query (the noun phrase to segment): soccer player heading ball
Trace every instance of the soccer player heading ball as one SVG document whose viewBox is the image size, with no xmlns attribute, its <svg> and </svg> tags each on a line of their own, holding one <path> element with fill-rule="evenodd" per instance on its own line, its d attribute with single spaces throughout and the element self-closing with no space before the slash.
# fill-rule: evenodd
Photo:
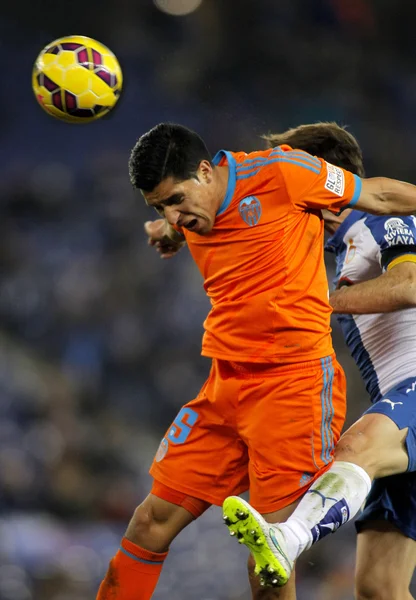
<svg viewBox="0 0 416 600">
<path fill-rule="evenodd" d="M 249 488 L 252 509 L 232 498 L 224 505 L 231 528 L 247 515 L 261 530 L 261 535 L 236 530 L 253 551 L 256 544 L 263 549 L 255 554 L 256 570 L 267 585 L 284 585 L 290 577 L 293 563 L 299 553 L 331 529 L 331 523 L 343 524 L 354 516 L 368 493 L 377 467 L 366 463 L 362 455 L 333 457 L 345 417 L 345 377 L 333 353 L 330 331 L 330 309 L 323 257 L 323 208 L 336 212 L 352 206 L 374 214 L 410 214 L 416 210 L 416 187 L 389 179 L 364 179 L 303 151 L 286 145 L 251 153 L 221 151 L 212 159 L 201 137 L 181 125 L 162 123 L 141 137 L 131 153 L 130 180 L 162 218 L 144 226 L 150 241 L 165 258 L 173 255 L 186 243 L 204 278 L 212 309 L 206 320 L 202 354 L 212 359 L 212 371 L 197 398 L 184 405 L 163 439 L 150 471 L 155 480 L 149 495 L 136 510 L 97 596 L 99 600 L 149 600 L 155 588 L 170 545 L 178 533 L 212 504 L 220 505 L 229 497 Z M 308 490 L 295 512 L 292 524 L 286 525 L 289 556 L 280 550 L 286 538 L 279 526 L 264 526 L 285 519 Z M 387 474 L 394 467 L 383 465 Z"/>
</svg>

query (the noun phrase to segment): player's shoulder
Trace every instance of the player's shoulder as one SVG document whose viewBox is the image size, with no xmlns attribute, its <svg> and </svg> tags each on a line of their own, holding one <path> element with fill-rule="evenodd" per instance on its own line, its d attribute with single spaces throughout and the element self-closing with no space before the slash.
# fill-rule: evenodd
<svg viewBox="0 0 416 600">
<path fill-rule="evenodd" d="M 375 240 L 383 247 L 402 245 L 416 245 L 416 217 L 412 215 L 408 216 L 377 216 L 366 214 L 365 225 L 371 232 Z"/>
<path fill-rule="evenodd" d="M 248 167 L 253 164 L 261 165 L 270 159 L 270 155 L 274 149 L 265 149 L 263 150 L 258 150 L 250 152 L 230 152 L 236 163 L 238 167 L 245 166 L 243 167 Z"/>
<path fill-rule="evenodd" d="M 322 165 L 325 161 L 303 150 L 292 147 L 288 145 L 282 145 L 272 149 L 272 153 L 278 160 L 281 165 L 298 167 L 312 171 L 319 175 L 322 169 Z M 299 172 L 299 169 L 295 170 Z"/>
<path fill-rule="evenodd" d="M 368 226 L 375 227 L 382 225 L 382 226 L 395 227 L 416 227 L 416 216 L 412 215 L 405 216 L 401 215 L 374 215 L 367 213 L 363 213 L 365 218 L 365 222 Z"/>
<path fill-rule="evenodd" d="M 251 174 L 256 173 L 266 165 L 270 160 L 273 149 L 267 149 L 250 152 L 221 150 L 217 152 L 213 159 L 213 164 L 217 166 L 228 164 L 232 171 L 236 171 L 237 177 L 239 172 L 243 173 L 248 172 Z"/>
<path fill-rule="evenodd" d="M 399 234 L 416 234 L 416 217 L 412 215 L 406 216 L 383 215 L 383 216 L 364 213 L 364 222 L 367 228 L 375 232 L 391 233 L 395 232 Z"/>
<path fill-rule="evenodd" d="M 294 176 L 296 178 L 302 175 L 302 170 L 312 171 L 316 174 L 320 174 L 322 167 L 322 160 L 302 150 L 294 149 L 288 145 L 284 145 L 248 153 L 234 153 L 233 157 L 236 163 L 236 172 L 238 177 L 244 178 L 250 176 L 257 175 L 261 177 L 272 178 L 280 171 L 285 178 Z"/>
<path fill-rule="evenodd" d="M 235 165 L 235 178 L 237 186 L 237 195 L 249 195 L 259 190 L 259 185 L 265 194 L 271 187 L 276 190 L 276 155 L 273 149 L 266 149 L 248 153 L 240 152 L 231 154 Z"/>
<path fill-rule="evenodd" d="M 356 230 L 359 227 L 370 230 L 373 233 L 384 232 L 394 230 L 400 230 L 409 229 L 416 230 L 416 218 L 413 216 L 375 215 L 357 210 L 352 210 L 343 222 L 340 228 L 345 232 L 353 226 Z"/>
<path fill-rule="evenodd" d="M 248 153 L 235 153 L 238 155 L 241 162 L 248 162 L 264 158 L 268 164 L 273 164 L 281 162 L 290 162 L 302 161 L 308 164 L 313 164 L 320 168 L 321 164 L 321 159 L 308 153 L 303 150 L 297 149 L 286 144 Z"/>
</svg>

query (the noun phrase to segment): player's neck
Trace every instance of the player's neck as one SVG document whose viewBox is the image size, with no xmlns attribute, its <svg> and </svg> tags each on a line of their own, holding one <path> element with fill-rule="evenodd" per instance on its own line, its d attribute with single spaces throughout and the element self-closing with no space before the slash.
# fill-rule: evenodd
<svg viewBox="0 0 416 600">
<path fill-rule="evenodd" d="M 218 211 L 226 196 L 228 188 L 229 174 L 229 168 L 227 164 L 223 166 L 219 166 L 215 167 L 214 173 L 216 174 L 217 182 L 217 188 L 218 192 L 217 197 L 218 198 L 217 203 L 216 211 Z"/>
</svg>

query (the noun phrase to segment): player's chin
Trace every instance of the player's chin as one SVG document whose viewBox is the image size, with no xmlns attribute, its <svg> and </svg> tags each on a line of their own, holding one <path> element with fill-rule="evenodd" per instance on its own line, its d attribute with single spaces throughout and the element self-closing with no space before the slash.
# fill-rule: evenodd
<svg viewBox="0 0 416 600">
<path fill-rule="evenodd" d="M 200 235 L 207 235 L 212 230 L 213 226 L 213 222 L 206 220 L 200 220 L 198 224 L 198 226 L 195 232 Z"/>
</svg>

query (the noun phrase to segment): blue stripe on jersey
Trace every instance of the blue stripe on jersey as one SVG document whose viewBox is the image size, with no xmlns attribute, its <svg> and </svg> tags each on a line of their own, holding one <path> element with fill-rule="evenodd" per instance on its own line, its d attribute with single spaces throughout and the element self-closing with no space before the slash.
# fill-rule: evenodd
<svg viewBox="0 0 416 600">
<path fill-rule="evenodd" d="M 158 565 L 163 564 L 163 561 L 151 561 L 140 558 L 131 553 L 126 550 L 121 546 L 120 545 L 119 549 L 121 552 L 138 562 L 144 563 L 147 564 Z"/>
<path fill-rule="evenodd" d="M 328 356 L 329 385 L 328 394 L 329 413 L 328 411 L 328 428 L 329 444 L 327 449 L 326 460 L 328 464 L 331 460 L 331 456 L 334 449 L 334 445 L 332 427 L 332 421 L 334 416 L 333 397 L 333 390 L 334 368 L 332 362 L 332 358 Z"/>
<path fill-rule="evenodd" d="M 346 207 L 350 208 L 354 207 L 357 203 L 359 199 L 361 193 L 362 185 L 362 181 L 360 177 L 354 174 L 355 186 L 355 188 L 353 196 L 351 200 Z"/>
<path fill-rule="evenodd" d="M 225 197 L 216 214 L 217 216 L 220 215 L 226 211 L 230 204 L 234 194 L 236 185 L 236 163 L 234 158 L 230 152 L 224 150 L 220 150 L 214 157 L 212 161 L 214 165 L 218 165 L 224 155 L 227 159 L 229 170 L 228 182 L 227 189 Z"/>
<path fill-rule="evenodd" d="M 325 425 L 326 403 L 325 399 L 327 384 L 328 383 L 327 379 L 326 362 L 325 364 L 326 359 L 321 359 L 321 365 L 323 373 L 323 385 L 321 393 L 321 454 L 321 460 L 324 460 L 324 456 L 327 442 L 326 437 Z"/>
<path fill-rule="evenodd" d="M 320 169 L 321 165 L 320 161 L 316 158 L 303 151 L 299 150 L 291 151 L 284 151 L 279 147 L 275 147 L 272 151 L 267 157 L 259 157 L 243 160 L 245 161 L 237 166 L 237 173 L 241 171 L 246 171 L 257 166 L 261 166 L 261 163 L 265 163 L 269 161 L 271 157 L 286 157 L 294 159 L 299 159 Z"/>
<path fill-rule="evenodd" d="M 285 162 L 302 167 L 315 173 L 319 175 L 320 171 L 320 168 L 316 168 L 311 165 L 307 165 L 299 161 L 280 156 L 278 157 L 267 161 L 267 165 L 277 162 Z M 237 172 L 237 179 L 243 179 L 248 178 L 257 174 L 261 169 L 263 165 L 255 166 L 253 170 L 245 174 L 241 175 Z"/>
<path fill-rule="evenodd" d="M 378 401 L 381 397 L 378 377 L 370 357 L 362 341 L 360 332 L 352 315 L 341 314 L 336 316 L 343 332 L 344 338 L 349 350 L 359 369 L 372 402 Z"/>
<path fill-rule="evenodd" d="M 275 156 L 279 154 L 279 148 L 275 148 L 267 157 L 261 156 L 249 159 L 245 159 L 243 162 L 238 165 L 237 166 L 237 170 L 244 168 L 249 168 L 250 166 L 254 166 L 254 163 L 260 162 L 264 162 L 270 159 L 271 156 Z"/>
<path fill-rule="evenodd" d="M 321 360 L 321 364 L 323 372 L 323 386 L 321 394 L 321 405 L 322 409 L 321 426 L 321 445 L 322 449 L 321 454 L 321 460 L 327 465 L 331 459 L 331 453 L 333 449 L 333 436 L 330 428 L 332 423 L 334 412 L 332 400 L 332 386 L 334 371 L 330 357 L 327 357 Z"/>
<path fill-rule="evenodd" d="M 246 171 L 250 171 L 254 169 L 259 169 L 270 162 L 272 154 L 270 154 L 269 157 L 261 157 L 257 159 L 255 159 L 255 162 L 246 166 L 245 162 L 239 165 L 237 165 L 236 170 L 237 176 L 241 173 Z M 278 155 L 273 155 L 274 158 Z"/>
<path fill-rule="evenodd" d="M 257 166 L 261 167 L 260 163 L 266 163 L 272 158 L 289 158 L 293 160 L 299 160 L 315 167 L 316 168 L 321 169 L 321 163 L 319 160 L 305 152 L 301 151 L 288 151 L 286 152 L 282 151 L 280 147 L 276 147 L 267 157 L 259 157 L 251 159 L 246 159 L 244 162 L 237 166 L 237 172 L 246 171 Z"/>
<path fill-rule="evenodd" d="M 282 156 L 289 156 L 295 158 L 299 158 L 319 168 L 321 168 L 321 163 L 319 159 L 301 150 L 295 150 L 291 151 L 286 151 L 288 152 L 281 151 Z"/>
</svg>

